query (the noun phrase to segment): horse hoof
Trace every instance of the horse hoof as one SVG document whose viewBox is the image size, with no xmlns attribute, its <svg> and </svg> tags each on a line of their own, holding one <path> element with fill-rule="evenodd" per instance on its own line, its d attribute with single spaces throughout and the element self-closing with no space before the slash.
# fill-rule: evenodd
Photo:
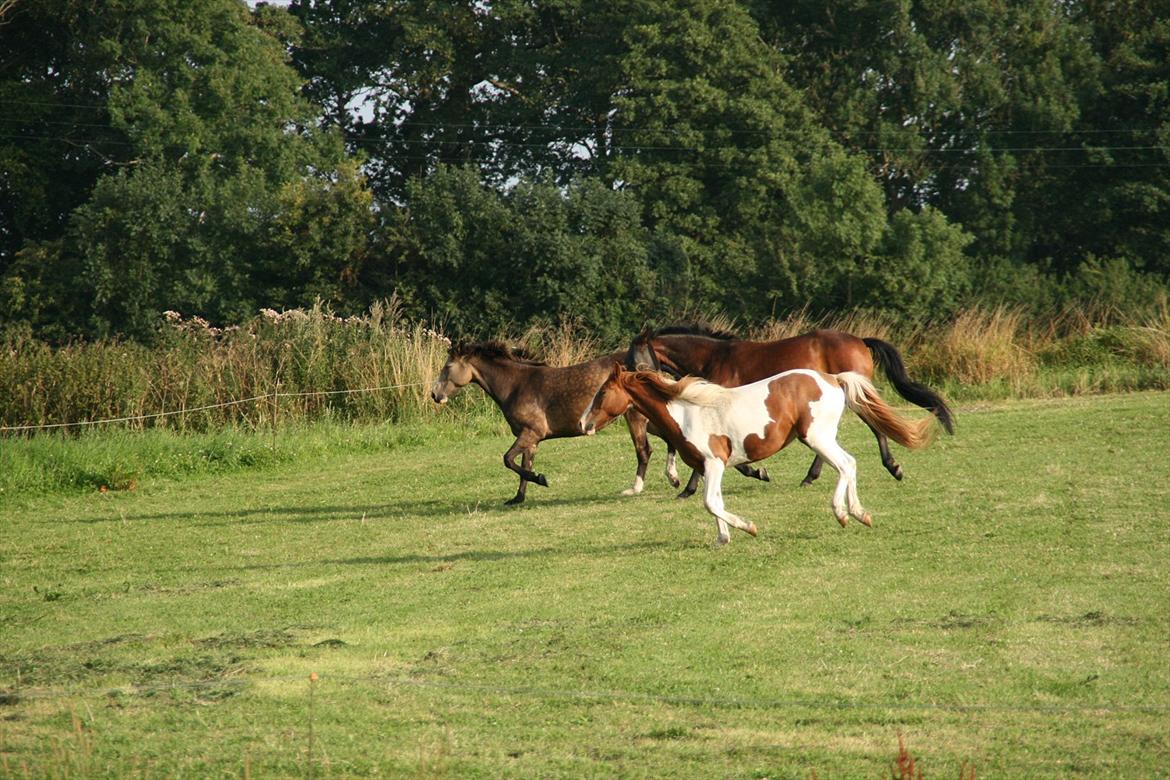
<svg viewBox="0 0 1170 780">
<path fill-rule="evenodd" d="M 685 490 L 677 494 L 676 499 L 680 500 L 684 500 L 690 498 L 695 493 L 692 491 L 687 491 Z"/>
<path fill-rule="evenodd" d="M 813 480 L 806 478 L 800 484 L 801 488 L 809 487 L 813 484 Z"/>
<path fill-rule="evenodd" d="M 522 495 L 518 495 L 503 503 L 506 506 L 515 506 L 523 503 L 526 498 Z"/>
<path fill-rule="evenodd" d="M 715 544 L 716 548 L 722 547 L 730 543 L 730 536 L 718 535 Z"/>
<path fill-rule="evenodd" d="M 760 468 L 757 474 L 759 480 L 766 482 L 770 482 L 770 477 L 766 469 Z"/>
<path fill-rule="evenodd" d="M 891 472 L 892 475 L 896 480 L 901 481 L 903 480 L 904 474 L 902 467 L 898 464 Z"/>
<path fill-rule="evenodd" d="M 843 528 L 847 526 L 848 518 L 847 514 L 844 516 L 837 516 L 837 520 Z"/>
<path fill-rule="evenodd" d="M 865 512 L 859 520 L 864 525 L 868 527 L 872 527 L 872 517 L 869 512 Z"/>
<path fill-rule="evenodd" d="M 757 526 L 753 523 L 749 523 L 748 529 L 745 529 L 746 533 L 747 533 L 754 538 L 757 537 Z"/>
<path fill-rule="evenodd" d="M 548 487 L 548 483 L 545 475 L 541 474 L 537 474 L 533 482 L 543 487 Z"/>
<path fill-rule="evenodd" d="M 620 495 L 627 496 L 632 496 L 640 494 L 641 490 L 636 490 L 633 488 L 629 488 L 622 491 Z"/>
<path fill-rule="evenodd" d="M 681 486 L 681 481 L 677 478 L 669 478 L 670 483 L 673 488 L 677 488 Z"/>
</svg>

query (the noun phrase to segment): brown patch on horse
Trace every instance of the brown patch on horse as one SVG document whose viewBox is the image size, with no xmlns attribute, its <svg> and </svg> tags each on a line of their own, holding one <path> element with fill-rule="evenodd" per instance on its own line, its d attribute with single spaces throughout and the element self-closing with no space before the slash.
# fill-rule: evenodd
<svg viewBox="0 0 1170 780">
<path fill-rule="evenodd" d="M 732 443 L 730 437 L 726 435 L 711 434 L 708 443 L 709 448 L 712 453 L 726 464 L 730 458 L 732 451 Z"/>
<path fill-rule="evenodd" d="M 745 452 L 751 461 L 759 460 L 787 446 L 796 437 L 805 438 L 812 420 L 809 402 L 819 400 L 821 392 L 816 380 L 809 375 L 797 374 L 774 380 L 769 385 L 769 393 L 765 402 L 768 413 L 772 420 L 765 428 L 764 437 L 751 433 L 744 441 Z"/>
</svg>

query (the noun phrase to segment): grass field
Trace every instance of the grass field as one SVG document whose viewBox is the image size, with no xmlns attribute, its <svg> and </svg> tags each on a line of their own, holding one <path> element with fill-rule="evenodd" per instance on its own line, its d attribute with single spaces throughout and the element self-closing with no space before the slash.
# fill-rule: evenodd
<svg viewBox="0 0 1170 780">
<path fill-rule="evenodd" d="M 661 476 L 664 447 L 658 446 L 645 494 L 621 498 L 632 478 L 633 456 L 624 430 L 542 445 L 536 462 L 552 487 L 532 487 L 525 507 L 504 508 L 516 485 L 501 463 L 506 434 L 462 435 L 456 425 L 381 439 L 385 448 L 318 448 L 292 461 L 178 479 L 144 478 L 131 490 L 0 497 L 0 777 L 345 777 L 889 777 L 901 734 L 926 779 L 959 777 L 964 763 L 981 777 L 1166 777 L 1170 771 L 1170 393 L 1136 394 L 960 407 L 958 434 L 920 452 L 895 451 L 909 476 L 897 484 L 884 473 L 867 430 L 849 419 L 841 441 L 859 459 L 861 496 L 876 526 L 839 528 L 829 511 L 830 471 L 810 490 L 797 488 L 811 457 L 799 446 L 770 459 L 771 485 L 727 476 L 727 508 L 757 523 L 761 534 L 714 550 L 714 526 L 698 501 L 676 502 Z"/>
</svg>

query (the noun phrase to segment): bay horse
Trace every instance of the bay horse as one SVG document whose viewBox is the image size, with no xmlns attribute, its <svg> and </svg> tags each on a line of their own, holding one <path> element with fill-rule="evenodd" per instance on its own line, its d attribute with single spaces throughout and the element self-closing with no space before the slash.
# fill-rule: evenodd
<svg viewBox="0 0 1170 780">
<path fill-rule="evenodd" d="M 931 389 L 910 379 L 901 356 L 894 346 L 878 338 L 862 338 L 840 331 L 821 329 L 790 338 L 764 342 L 742 340 L 727 331 L 715 331 L 697 326 L 673 326 L 653 331 L 645 331 L 633 340 L 627 352 L 626 368 L 664 370 L 676 376 L 693 375 L 727 387 L 743 385 L 792 369 L 805 368 L 828 374 L 855 372 L 872 381 L 875 365 L 881 366 L 891 384 L 901 397 L 932 412 L 946 431 L 953 435 L 953 417 L 944 399 Z M 890 452 L 886 435 L 870 424 L 877 441 L 883 465 L 896 480 L 903 480 L 904 472 Z M 819 477 L 824 460 L 818 452 L 801 485 L 808 486 Z M 679 497 L 684 498 L 694 494 L 699 477 L 696 471 Z M 667 449 L 667 476 L 674 485 L 674 451 Z"/>
<path fill-rule="evenodd" d="M 839 478 L 832 500 L 832 512 L 844 528 L 850 515 L 869 527 L 873 519 L 861 504 L 857 492 L 855 459 L 836 442 L 837 426 L 846 405 L 858 414 L 868 425 L 905 446 L 916 449 L 929 442 L 930 417 L 913 422 L 897 415 L 881 398 L 868 379 L 854 371 L 833 375 L 806 369 L 791 370 L 752 383 L 730 388 L 691 376 L 675 381 L 656 372 L 627 370 L 617 362 L 579 420 L 580 430 L 588 436 L 633 407 L 659 428 L 689 466 L 703 474 L 705 482 L 704 501 L 706 509 L 716 518 L 718 545 L 730 542 L 729 524 L 756 537 L 756 525 L 725 510 L 720 484 L 726 466 L 766 459 L 797 438 L 837 470 Z"/>
<path fill-rule="evenodd" d="M 529 482 L 548 487 L 546 475 L 532 471 L 537 446 L 542 440 L 582 435 L 577 421 L 616 360 L 621 360 L 625 353 L 619 352 L 591 361 L 561 368 L 551 367 L 499 342 L 491 341 L 471 344 L 456 343 L 450 347 L 447 359 L 432 387 L 430 396 L 437 403 L 443 403 L 469 383 L 478 384 L 501 409 L 516 440 L 504 455 L 504 465 L 520 477 L 518 492 L 506 505 L 515 505 L 524 502 Z M 651 451 L 647 435 L 647 419 L 636 410 L 626 416 L 638 463 L 634 486 L 623 493 L 630 495 L 641 491 Z"/>
</svg>

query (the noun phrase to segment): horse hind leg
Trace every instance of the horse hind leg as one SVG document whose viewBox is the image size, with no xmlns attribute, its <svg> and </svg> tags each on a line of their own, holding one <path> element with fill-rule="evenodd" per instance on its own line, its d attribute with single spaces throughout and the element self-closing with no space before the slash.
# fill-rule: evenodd
<svg viewBox="0 0 1170 780">
<path fill-rule="evenodd" d="M 824 459 L 817 453 L 805 477 L 801 483 L 801 487 L 811 486 L 813 482 L 819 478 L 823 467 Z"/>
<path fill-rule="evenodd" d="M 904 474 L 902 467 L 895 461 L 890 450 L 887 436 L 879 431 L 870 426 L 874 434 L 878 444 L 883 465 L 894 478 L 899 481 L 903 480 Z"/>
<path fill-rule="evenodd" d="M 872 517 L 860 503 L 856 482 L 856 460 L 836 442 L 834 430 L 831 435 L 810 430 L 806 443 L 838 472 L 838 481 L 833 494 L 832 503 L 833 513 L 842 527 L 846 526 L 850 514 L 865 526 L 872 526 Z"/>
</svg>

